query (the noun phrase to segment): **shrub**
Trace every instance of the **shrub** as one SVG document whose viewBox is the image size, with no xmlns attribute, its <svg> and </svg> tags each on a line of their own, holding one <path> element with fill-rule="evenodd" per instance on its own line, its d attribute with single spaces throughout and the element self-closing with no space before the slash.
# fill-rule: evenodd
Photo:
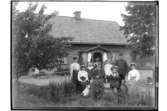
<svg viewBox="0 0 167 111">
<path fill-rule="evenodd" d="M 102 80 L 94 80 L 92 84 L 91 85 L 91 97 L 95 100 L 101 99 L 103 97 L 104 91 L 104 86 Z"/>
</svg>

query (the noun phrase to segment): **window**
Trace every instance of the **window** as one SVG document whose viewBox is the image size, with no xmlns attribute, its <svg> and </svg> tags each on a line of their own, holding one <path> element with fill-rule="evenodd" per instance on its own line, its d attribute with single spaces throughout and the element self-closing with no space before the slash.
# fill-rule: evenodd
<svg viewBox="0 0 167 111">
<path fill-rule="evenodd" d="M 67 61 L 67 57 L 64 57 L 62 61 L 63 61 L 63 64 L 67 64 L 68 62 Z"/>
<path fill-rule="evenodd" d="M 116 62 L 115 61 L 117 60 L 119 53 L 117 52 L 113 52 L 112 55 L 112 61 Z"/>
<path fill-rule="evenodd" d="M 58 59 L 59 63 L 63 64 L 67 64 L 67 57 L 62 57 L 64 58 Z"/>
</svg>

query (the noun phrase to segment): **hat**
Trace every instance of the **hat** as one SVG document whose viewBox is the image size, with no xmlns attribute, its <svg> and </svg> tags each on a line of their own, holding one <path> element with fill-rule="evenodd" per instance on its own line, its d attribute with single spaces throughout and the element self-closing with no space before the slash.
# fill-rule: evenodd
<svg viewBox="0 0 167 111">
<path fill-rule="evenodd" d="M 132 66 L 136 66 L 136 65 L 133 61 L 130 65 L 130 68 Z"/>
<path fill-rule="evenodd" d="M 75 56 L 74 55 L 73 60 L 77 60 L 77 57 Z"/>
<path fill-rule="evenodd" d="M 111 70 L 116 69 L 118 69 L 118 66 L 114 65 L 111 69 Z"/>
<path fill-rule="evenodd" d="M 81 65 L 81 68 L 85 68 L 85 66 L 83 65 Z"/>
<path fill-rule="evenodd" d="M 119 56 L 123 56 L 123 53 L 119 53 Z"/>
</svg>

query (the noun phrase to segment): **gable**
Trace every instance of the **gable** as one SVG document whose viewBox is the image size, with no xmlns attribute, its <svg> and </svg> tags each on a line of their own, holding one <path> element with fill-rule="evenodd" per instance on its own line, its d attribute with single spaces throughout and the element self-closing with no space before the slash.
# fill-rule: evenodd
<svg viewBox="0 0 167 111">
<path fill-rule="evenodd" d="M 87 52 L 97 50 L 101 50 L 106 52 L 110 52 L 111 51 L 107 49 L 99 45 L 98 46 L 90 48 L 84 51 Z"/>
</svg>

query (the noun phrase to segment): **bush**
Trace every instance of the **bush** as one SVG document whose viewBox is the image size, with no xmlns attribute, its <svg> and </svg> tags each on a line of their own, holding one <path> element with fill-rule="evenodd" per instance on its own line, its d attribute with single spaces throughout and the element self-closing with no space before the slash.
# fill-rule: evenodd
<svg viewBox="0 0 167 111">
<path fill-rule="evenodd" d="M 91 97 L 95 100 L 101 99 L 103 97 L 104 91 L 104 86 L 102 80 L 94 80 L 92 84 L 91 85 Z"/>
</svg>

